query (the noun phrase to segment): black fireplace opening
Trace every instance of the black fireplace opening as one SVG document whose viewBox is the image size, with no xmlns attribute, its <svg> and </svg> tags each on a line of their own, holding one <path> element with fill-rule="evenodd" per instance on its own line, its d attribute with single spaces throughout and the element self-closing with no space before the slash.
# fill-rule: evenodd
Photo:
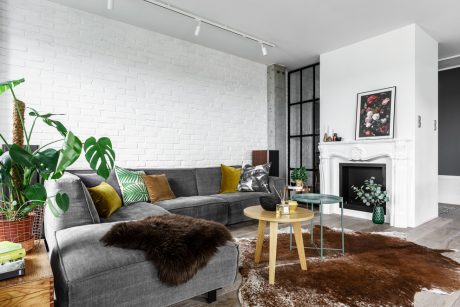
<svg viewBox="0 0 460 307">
<path fill-rule="evenodd" d="M 339 184 L 340 194 L 343 198 L 344 202 L 344 208 L 347 209 L 369 212 L 373 211 L 373 206 L 366 206 L 360 199 L 356 199 L 356 192 L 353 191 L 352 186 L 361 187 L 366 179 L 373 177 L 375 177 L 375 182 L 382 185 L 382 190 L 386 190 L 386 164 L 362 163 L 339 163 Z M 384 204 L 384 211 L 386 215 L 386 207 Z"/>
</svg>

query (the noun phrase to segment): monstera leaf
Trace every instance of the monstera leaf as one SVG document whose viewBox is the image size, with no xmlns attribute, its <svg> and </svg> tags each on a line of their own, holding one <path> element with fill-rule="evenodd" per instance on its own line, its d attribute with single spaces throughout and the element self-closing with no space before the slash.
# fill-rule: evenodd
<svg viewBox="0 0 460 307">
<path fill-rule="evenodd" d="M 96 141 L 95 137 L 90 137 L 85 141 L 84 145 L 85 157 L 89 164 L 92 169 L 96 171 L 98 175 L 106 179 L 109 177 L 110 171 L 114 166 L 115 157 L 115 153 L 112 148 L 112 144 L 110 139 L 106 137 L 103 137 Z"/>
<path fill-rule="evenodd" d="M 37 183 L 29 186 L 25 189 L 24 193 L 26 197 L 29 201 L 42 203 L 46 201 L 47 197 L 47 195 L 46 190 L 42 184 Z"/>
<path fill-rule="evenodd" d="M 70 200 L 68 195 L 64 193 L 59 193 L 54 196 L 55 197 L 50 197 L 46 200 L 46 204 L 49 208 L 53 215 L 56 217 L 60 216 L 62 213 L 66 212 L 69 208 Z"/>
<path fill-rule="evenodd" d="M 41 151 L 38 152 L 34 155 L 39 162 L 38 172 L 39 172 L 41 177 L 45 180 L 49 178 L 50 174 L 51 174 L 55 171 L 59 157 L 60 152 L 54 149 L 50 148 L 45 150 Z"/>
<path fill-rule="evenodd" d="M 29 152 L 20 146 L 16 145 L 18 144 L 14 144 L 12 145 L 11 145 L 9 153 L 12 160 L 16 163 L 24 167 L 30 168 L 31 169 L 37 166 L 38 162 L 36 158 Z"/>
<path fill-rule="evenodd" d="M 9 90 L 17 85 L 18 85 L 24 82 L 26 80 L 22 79 L 18 79 L 20 80 L 13 80 L 0 83 L 0 95 L 4 93 L 4 92 Z"/>
<path fill-rule="evenodd" d="M 42 119 L 44 123 L 52 127 L 56 128 L 59 133 L 63 136 L 66 137 L 68 131 L 66 127 L 59 121 L 58 121 L 51 119 L 52 116 L 59 115 L 64 115 L 62 114 L 56 114 L 52 113 L 40 114 L 35 109 L 31 108 L 29 108 L 33 111 L 29 112 L 30 116 Z"/>
<path fill-rule="evenodd" d="M 66 137 L 62 148 L 59 152 L 59 155 L 56 167 L 51 177 L 53 179 L 57 179 L 61 177 L 66 169 L 68 167 L 74 163 L 79 157 L 81 153 L 82 148 L 82 144 L 80 140 L 69 130 Z"/>
</svg>

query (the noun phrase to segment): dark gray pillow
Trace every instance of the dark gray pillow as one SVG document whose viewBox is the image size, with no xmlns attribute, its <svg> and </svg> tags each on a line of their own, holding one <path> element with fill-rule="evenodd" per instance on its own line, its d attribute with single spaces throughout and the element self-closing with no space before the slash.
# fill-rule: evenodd
<svg viewBox="0 0 460 307">
<path fill-rule="evenodd" d="M 263 192 L 270 193 L 268 183 L 269 177 L 270 163 L 256 166 L 247 165 L 243 167 L 242 173 L 238 187 L 238 191 L 247 192 Z"/>
<path fill-rule="evenodd" d="M 122 200 L 123 200 L 123 198 L 120 186 L 114 169 L 112 169 L 109 176 L 106 181 L 106 183 L 113 187 Z"/>
<path fill-rule="evenodd" d="M 88 188 L 94 187 L 99 185 L 100 184 L 104 181 L 104 179 L 95 173 L 74 173 L 75 176 L 79 177 L 83 184 Z"/>
</svg>

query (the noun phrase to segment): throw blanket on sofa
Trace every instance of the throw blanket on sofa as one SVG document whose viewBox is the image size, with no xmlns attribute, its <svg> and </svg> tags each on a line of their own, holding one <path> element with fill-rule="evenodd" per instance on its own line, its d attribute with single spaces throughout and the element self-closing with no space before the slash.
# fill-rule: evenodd
<svg viewBox="0 0 460 307">
<path fill-rule="evenodd" d="M 225 245 L 227 241 L 232 240 L 232 236 L 226 227 L 215 222 L 172 214 L 148 217 L 142 220 L 115 224 L 100 240 L 107 246 L 113 246 L 134 249 L 139 249 L 145 251 L 148 259 L 153 262 L 158 271 L 158 276 L 161 281 L 170 285 L 177 285 L 186 282 L 192 278 L 200 268 L 204 267 L 216 252 L 218 247 Z"/>
</svg>

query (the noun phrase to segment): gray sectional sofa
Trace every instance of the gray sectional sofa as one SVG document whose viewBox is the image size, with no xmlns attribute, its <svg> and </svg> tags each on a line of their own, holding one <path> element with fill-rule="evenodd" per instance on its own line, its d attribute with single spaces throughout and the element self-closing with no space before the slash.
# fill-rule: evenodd
<svg viewBox="0 0 460 307">
<path fill-rule="evenodd" d="M 221 175 L 219 166 L 209 168 L 177 169 L 143 169 L 148 174 L 166 174 L 171 187 L 177 198 L 158 202 L 154 204 L 140 203 L 122 207 L 108 219 L 100 219 L 86 188 L 78 176 L 68 172 L 59 180 L 47 181 L 45 185 L 50 196 L 63 191 L 69 195 L 71 203 L 69 211 L 57 218 L 45 207 L 44 231 L 55 281 L 56 306 L 167 306 L 201 294 L 209 293 L 211 300 L 215 294 L 215 290 L 232 284 L 237 274 L 239 253 L 237 244 L 230 242 L 219 248 L 218 252 L 205 267 L 186 283 L 173 287 L 165 285 L 158 280 L 156 269 L 146 258 L 143 251 L 103 246 L 99 240 L 110 228 L 116 222 L 141 219 L 148 216 L 174 213 L 216 221 L 226 225 L 232 225 L 249 220 L 242 214 L 245 207 L 259 204 L 259 197 L 267 194 L 258 192 L 240 192 L 225 194 L 219 194 Z M 280 191 L 284 185 L 284 180 L 270 176 L 269 183 L 272 192 L 275 185 Z"/>
</svg>

